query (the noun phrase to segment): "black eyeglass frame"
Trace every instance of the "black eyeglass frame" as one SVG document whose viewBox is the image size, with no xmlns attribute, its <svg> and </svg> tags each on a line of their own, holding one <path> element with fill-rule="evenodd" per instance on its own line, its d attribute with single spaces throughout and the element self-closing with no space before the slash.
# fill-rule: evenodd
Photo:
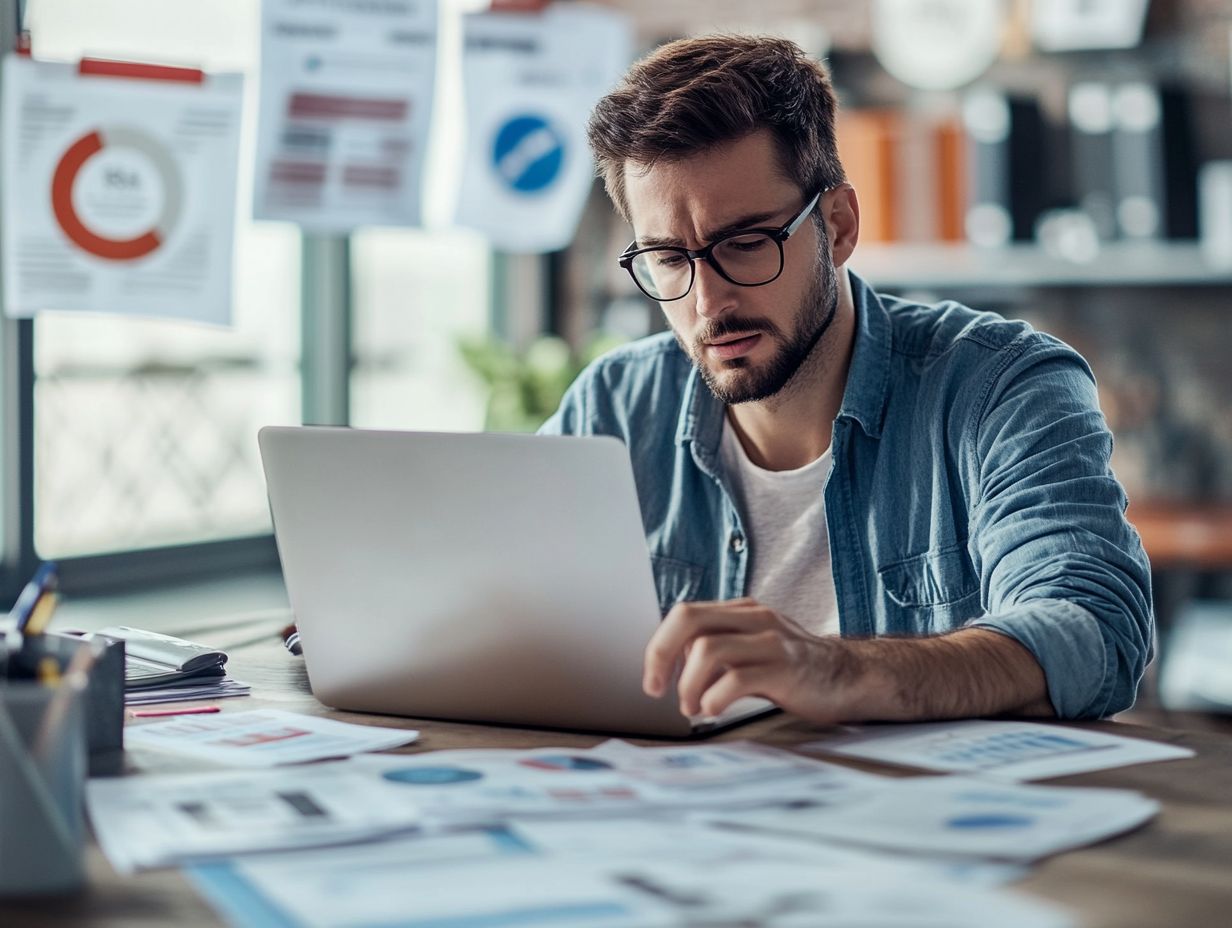
<svg viewBox="0 0 1232 928">
<path fill-rule="evenodd" d="M 784 243 L 798 229 L 814 210 L 823 195 L 835 188 L 827 187 L 818 191 L 798 214 L 781 227 L 755 227 L 733 231 L 716 239 L 701 249 L 691 250 L 680 246 L 660 245 L 637 249 L 637 241 L 632 242 L 618 258 L 619 265 L 627 271 L 640 291 L 649 298 L 658 302 L 672 302 L 686 297 L 691 291 L 696 279 L 696 262 L 703 259 L 725 280 L 737 286 L 750 287 L 764 286 L 773 282 L 782 274 L 785 264 Z M 752 234 L 764 234 L 777 244 L 779 251 L 779 268 L 776 274 L 764 281 L 751 284 L 732 279 L 713 255 L 713 250 L 728 240 Z M 641 283 L 632 267 L 633 260 L 642 253 L 669 251 L 682 255 L 690 262 L 690 280 L 685 290 L 680 296 L 667 299 L 654 296 Z"/>
</svg>

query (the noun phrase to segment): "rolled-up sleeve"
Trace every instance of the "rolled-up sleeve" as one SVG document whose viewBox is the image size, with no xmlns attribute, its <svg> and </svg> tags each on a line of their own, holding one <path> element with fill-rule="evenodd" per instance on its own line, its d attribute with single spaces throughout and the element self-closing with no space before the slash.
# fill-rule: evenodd
<svg viewBox="0 0 1232 928">
<path fill-rule="evenodd" d="M 1056 340 L 1034 334 L 1006 352 L 976 399 L 970 423 L 968 473 L 976 487 L 970 514 L 969 552 L 979 573 L 986 613 L 967 624 L 992 629 L 1016 640 L 1033 654 L 1045 672 L 1050 701 L 1061 718 L 1100 718 L 1130 707 L 1152 652 L 1153 630 L 1149 564 L 1136 532 L 1125 518 L 1126 496 L 1110 468 L 1112 436 L 1099 409 L 1093 374 L 1079 355 Z"/>
</svg>

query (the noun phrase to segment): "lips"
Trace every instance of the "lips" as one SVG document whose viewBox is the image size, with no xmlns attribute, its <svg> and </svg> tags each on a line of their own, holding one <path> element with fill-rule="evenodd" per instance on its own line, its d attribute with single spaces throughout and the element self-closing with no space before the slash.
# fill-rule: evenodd
<svg viewBox="0 0 1232 928">
<path fill-rule="evenodd" d="M 706 350 L 721 360 L 730 360 L 745 355 L 755 347 L 762 338 L 762 334 L 758 332 L 740 333 L 728 335 L 706 342 Z"/>
</svg>

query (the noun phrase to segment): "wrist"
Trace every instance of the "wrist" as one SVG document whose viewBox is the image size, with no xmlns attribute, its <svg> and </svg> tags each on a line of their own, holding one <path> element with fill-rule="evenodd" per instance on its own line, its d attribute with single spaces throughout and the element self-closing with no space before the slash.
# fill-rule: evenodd
<svg viewBox="0 0 1232 928">
<path fill-rule="evenodd" d="M 820 699 L 833 711 L 837 721 L 850 722 L 899 719 L 904 718 L 899 684 L 883 651 L 884 640 L 827 638 L 823 640 L 827 653 L 822 665 L 827 669 L 818 682 Z"/>
</svg>

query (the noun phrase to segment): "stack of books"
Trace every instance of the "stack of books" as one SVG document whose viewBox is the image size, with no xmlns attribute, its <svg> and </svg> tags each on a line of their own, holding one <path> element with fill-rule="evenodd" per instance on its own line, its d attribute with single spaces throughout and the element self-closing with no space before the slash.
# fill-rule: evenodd
<svg viewBox="0 0 1232 928">
<path fill-rule="evenodd" d="M 125 705 L 136 705 L 249 695 L 251 687 L 228 676 L 224 667 L 228 659 L 225 652 L 179 638 L 125 626 L 114 626 L 100 630 L 99 635 L 124 641 L 126 650 Z"/>
</svg>

